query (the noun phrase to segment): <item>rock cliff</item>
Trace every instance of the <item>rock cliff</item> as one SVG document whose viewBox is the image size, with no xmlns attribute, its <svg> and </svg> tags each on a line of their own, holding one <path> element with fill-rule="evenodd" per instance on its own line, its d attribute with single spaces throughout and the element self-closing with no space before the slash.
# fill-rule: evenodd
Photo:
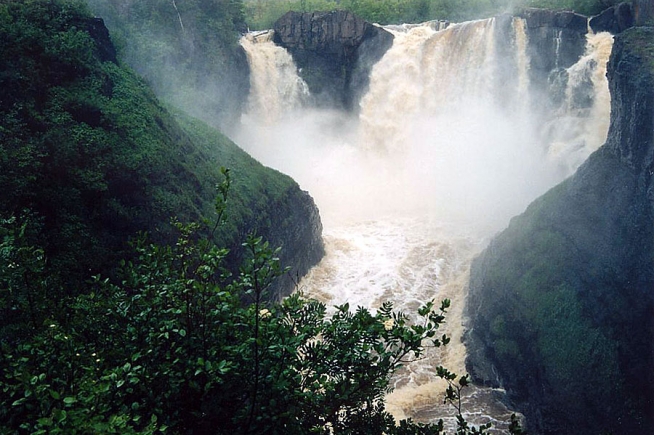
<svg viewBox="0 0 654 435">
<path fill-rule="evenodd" d="M 307 274 L 310 268 L 317 264 L 325 254 L 324 245 L 322 239 L 322 224 L 318 210 L 312 198 L 307 192 L 296 189 L 290 189 L 275 203 L 270 205 L 275 212 L 269 226 L 265 228 L 265 233 L 272 246 L 278 246 L 282 248 L 279 256 L 282 266 L 292 267 L 287 274 L 279 278 L 279 282 L 274 288 L 272 298 L 277 299 L 287 296 L 293 291 L 300 278 Z"/>
<path fill-rule="evenodd" d="M 556 11 L 528 8 L 515 15 L 525 20 L 525 28 L 528 43 L 527 50 L 529 61 L 530 86 L 534 95 L 539 95 L 533 100 L 532 111 L 542 114 L 543 119 L 547 119 L 548 114 L 553 113 L 561 106 L 569 78 L 567 69 L 577 62 L 584 53 L 586 46 L 586 37 L 588 30 L 588 17 L 568 11 Z"/>
<path fill-rule="evenodd" d="M 215 218 L 216 184 L 222 181 L 219 169 L 222 165 L 231 169 L 233 183 L 229 193 L 226 222 L 215 230 L 216 242 L 230 249 L 229 263 L 234 273 L 238 272 L 245 235 L 254 232 L 270 241 L 271 246 L 283 246 L 280 258 L 293 274 L 302 275 L 323 255 L 320 218 L 312 198 L 289 177 L 260 164 L 214 128 L 178 110 L 164 107 L 143 80 L 130 70 L 122 67 L 103 21 L 86 15 L 81 8 L 62 14 L 57 3 L 40 2 L 24 6 L 17 2 L 3 17 L 2 37 L 7 43 L 1 60 L 4 73 L 0 75 L 0 88 L 4 90 L 0 110 L 0 142 L 3 148 L 0 169 L 0 219 L 30 213 L 30 242 L 44 249 L 48 273 L 61 274 L 67 289 L 85 288 L 84 284 L 94 273 L 109 276 L 123 258 L 128 258 L 132 251 L 126 246 L 129 239 L 146 230 L 155 242 L 168 243 L 175 241 L 178 234 L 169 220 L 175 216 L 182 222 L 212 222 Z M 292 282 L 280 282 L 277 292 L 288 293 L 292 288 Z M 54 44 L 72 34 L 77 38 L 75 44 Z M 205 228 L 202 235 L 209 236 L 211 228 Z M 16 112 L 15 107 L 27 108 Z"/>
<path fill-rule="evenodd" d="M 646 25 L 650 25 L 654 24 L 654 1 L 650 0 L 632 0 L 631 4 L 633 9 L 634 17 L 635 24 L 641 26 Z"/>
<path fill-rule="evenodd" d="M 627 30 L 616 37 L 608 69 L 611 96 L 611 125 L 606 144 L 591 156 L 573 176 L 534 202 L 504 230 L 472 264 L 470 290 L 466 310 L 470 328 L 466 339 L 469 352 L 468 369 L 476 381 L 505 388 L 512 405 L 526 414 L 531 433 L 558 434 L 650 434 L 654 422 L 654 29 L 641 27 Z"/>
<path fill-rule="evenodd" d="M 607 31 L 614 34 L 619 33 L 626 29 L 631 28 L 634 24 L 634 17 L 632 5 L 629 3 L 621 3 L 613 7 L 607 9 L 590 20 L 589 24 L 592 30 L 595 32 Z"/>
<path fill-rule="evenodd" d="M 393 38 L 390 33 L 359 18 L 349 11 L 340 11 L 307 13 L 289 12 L 280 18 L 274 25 L 275 34 L 274 39 L 275 43 L 287 49 L 293 57 L 302 77 L 308 85 L 319 106 L 351 109 L 355 107 L 360 97 L 368 86 L 368 77 L 373 64 L 378 61 L 392 44 Z"/>
</svg>

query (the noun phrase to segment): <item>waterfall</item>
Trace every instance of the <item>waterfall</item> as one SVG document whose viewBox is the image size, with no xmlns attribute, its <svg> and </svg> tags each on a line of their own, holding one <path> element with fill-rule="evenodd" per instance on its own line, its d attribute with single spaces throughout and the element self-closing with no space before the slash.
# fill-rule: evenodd
<svg viewBox="0 0 654 435">
<path fill-rule="evenodd" d="M 393 45 L 372 69 L 368 93 L 361 98 L 358 115 L 309 107 L 307 90 L 287 52 L 272 43 L 270 33 L 246 36 L 241 41 L 251 65 L 251 93 L 241 132 L 234 139 L 257 159 L 294 177 L 315 199 L 323 220 L 327 257 L 301 281 L 302 292 L 332 305 L 348 302 L 375 310 L 385 300 L 393 301 L 396 308 L 410 313 L 429 300 L 452 299 L 445 332 L 453 338 L 451 344 L 404 368 L 394 379 L 395 390 L 388 398 L 388 407 L 395 416 L 428 421 L 442 417 L 454 426 L 453 409 L 443 405 L 444 386 L 435 376 L 434 367 L 440 364 L 460 373 L 465 373 L 462 311 L 466 295 L 470 260 L 482 249 L 488 237 L 506 225 L 509 218 L 521 212 L 535 198 L 573 172 L 606 138 L 609 106 L 608 85 L 604 76 L 612 39 L 608 34 L 589 35 L 586 54 L 572 67 L 553 71 L 550 89 L 535 89 L 529 77 L 528 39 L 523 19 L 506 17 L 449 25 L 434 24 L 395 26 L 385 28 L 395 36 Z M 492 420 L 503 434 L 511 412 L 496 400 L 497 390 L 471 387 L 463 398 L 468 417 L 477 425 Z M 543 105 L 543 95 L 551 96 L 551 110 L 532 110 Z"/>
<path fill-rule="evenodd" d="M 247 54 L 251 72 L 251 91 L 247 106 L 247 113 L 271 123 L 277 121 L 295 109 L 301 107 L 309 92 L 306 83 L 298 76 L 296 67 L 291 56 L 282 48 L 275 45 L 272 40 L 273 36 L 272 30 L 263 32 L 251 33 L 241 38 L 241 44 Z"/>
<path fill-rule="evenodd" d="M 180 22 L 180 27 L 183 33 L 185 30 L 184 25 L 180 14 L 176 4 L 175 0 L 172 0 L 172 2 L 173 8 L 174 8 L 178 18 L 179 24 Z"/>
<path fill-rule="evenodd" d="M 588 33 L 586 51 L 577 63 L 566 69 L 555 72 L 563 78 L 562 93 L 562 102 L 553 119 L 546 124 L 546 132 L 548 143 L 548 158 L 552 161 L 556 161 L 566 175 L 572 173 L 588 156 L 606 141 L 609 125 L 610 98 L 606 73 L 606 64 L 612 48 L 613 38 L 611 34 L 604 32 L 596 34 Z"/>
</svg>

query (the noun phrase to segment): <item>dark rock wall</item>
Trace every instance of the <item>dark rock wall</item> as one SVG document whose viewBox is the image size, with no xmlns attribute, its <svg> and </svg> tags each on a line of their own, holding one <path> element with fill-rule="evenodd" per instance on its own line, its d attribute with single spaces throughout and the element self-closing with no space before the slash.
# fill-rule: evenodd
<svg viewBox="0 0 654 435">
<path fill-rule="evenodd" d="M 531 204 L 524 214 L 513 219 L 510 224 L 473 263 L 466 312 L 470 328 L 466 338 L 469 351 L 468 368 L 476 381 L 505 388 L 514 406 L 526 414 L 531 433 L 560 434 L 651 434 L 654 422 L 654 31 L 650 28 L 634 28 L 617 36 L 608 69 L 612 99 L 611 126 L 606 144 L 590 157 L 575 175 Z"/>
<path fill-rule="evenodd" d="M 546 120 L 547 114 L 556 110 L 562 103 L 562 96 L 567 85 L 568 77 L 566 69 L 576 63 L 584 53 L 586 46 L 586 36 L 588 28 L 588 17 L 567 11 L 553 11 L 541 9 L 526 9 L 516 15 L 525 19 L 528 42 L 527 53 L 530 60 L 530 67 L 529 72 L 530 78 L 531 94 L 534 95 L 532 109 L 536 113 L 540 113 Z"/>
<path fill-rule="evenodd" d="M 525 19 L 529 45 L 529 53 L 532 77 L 539 81 L 551 71 L 557 68 L 567 68 L 574 64 L 584 52 L 586 43 L 587 24 L 588 18 L 582 15 L 566 11 L 553 11 L 541 9 L 527 9 L 517 15 Z"/>
<path fill-rule="evenodd" d="M 90 18 L 81 24 L 96 42 L 95 48 L 97 57 L 103 62 L 109 61 L 118 64 L 116 49 L 112 41 L 108 30 L 102 18 Z"/>
<path fill-rule="evenodd" d="M 595 32 L 607 31 L 613 34 L 617 34 L 633 26 L 634 24 L 634 18 L 632 5 L 628 3 L 621 3 L 613 7 L 607 9 L 591 19 L 589 23 L 591 28 Z"/>
<path fill-rule="evenodd" d="M 291 266 L 289 272 L 280 278 L 274 289 L 273 299 L 279 299 L 288 295 L 294 290 L 300 278 L 307 274 L 310 268 L 317 264 L 325 254 L 322 236 L 322 225 L 318 210 L 312 198 L 307 192 L 296 189 L 288 191 L 278 203 L 271 205 L 275 212 L 269 226 L 266 230 L 266 235 L 272 246 L 280 246 L 282 249 L 280 253 L 280 259 L 282 266 Z"/>
<path fill-rule="evenodd" d="M 306 13 L 288 12 L 274 24 L 274 41 L 291 53 L 302 77 L 307 83 L 312 94 L 316 99 L 315 103 L 319 106 L 352 109 L 357 103 L 355 96 L 361 96 L 367 87 L 370 68 L 385 52 L 392 44 L 392 34 L 359 18 L 347 11 Z"/>
</svg>

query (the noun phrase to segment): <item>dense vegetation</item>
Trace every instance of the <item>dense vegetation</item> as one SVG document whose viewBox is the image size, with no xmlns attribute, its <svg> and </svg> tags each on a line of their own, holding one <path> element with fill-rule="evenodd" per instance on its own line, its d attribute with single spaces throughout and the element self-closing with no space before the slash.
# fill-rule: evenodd
<svg viewBox="0 0 654 435">
<path fill-rule="evenodd" d="M 246 56 L 238 44 L 239 34 L 247 29 L 241 0 L 186 0 L 182 1 L 158 0 L 86 0 L 92 12 L 104 19 L 120 49 L 122 59 L 146 79 L 160 98 L 215 126 L 227 129 L 240 113 L 249 91 L 249 81 Z"/>
<path fill-rule="evenodd" d="M 589 158 L 576 174 L 531 204 L 523 214 L 513 219 L 507 229 L 495 238 L 488 249 L 473 263 L 468 313 L 472 319 L 468 348 L 481 349 L 488 361 L 475 360 L 473 372 L 489 382 L 502 382 L 519 408 L 544 433 L 589 433 L 650 434 L 652 429 L 652 399 L 654 395 L 652 313 L 654 308 L 653 234 L 651 204 L 635 170 L 612 153 L 608 143 Z M 640 43 L 651 50 L 651 32 L 630 33 L 634 46 Z M 639 145 L 649 143 L 645 135 L 635 134 Z M 638 61 L 626 57 L 624 64 L 638 65 Z M 652 90 L 650 84 L 638 83 L 637 88 Z M 483 373 L 489 362 L 494 368 L 492 373 Z M 635 79 L 638 72 L 619 72 Z M 639 111 L 647 105 L 638 102 Z"/>
<path fill-rule="evenodd" d="M 74 290 L 76 283 L 99 271 L 104 271 L 125 253 L 125 241 L 139 231 L 148 230 L 157 241 L 173 240 L 170 216 L 187 221 L 198 221 L 212 216 L 219 165 L 229 166 L 235 173 L 229 223 L 218 234 L 227 246 L 233 246 L 248 230 L 257 229 L 264 233 L 274 225 L 284 227 L 270 212 L 273 207 L 287 209 L 291 193 L 300 191 L 290 178 L 265 168 L 216 131 L 180 113 L 173 115 L 161 105 L 146 84 L 132 72 L 120 66 L 112 54 L 112 46 L 101 23 L 87 18 L 81 2 L 3 1 L 0 5 L 0 87 L 3 93 L 0 110 L 0 219 L 19 219 L 31 241 L 42 247 L 47 257 L 47 267 L 53 271 L 65 271 L 60 278 Z"/>
<path fill-rule="evenodd" d="M 238 276 L 230 280 L 223 264 L 227 251 L 196 237 L 197 225 L 176 225 L 181 235 L 174 246 L 164 247 L 138 241 L 136 262 L 122 263 L 119 285 L 97 276 L 88 286 L 89 293 L 31 310 L 29 322 L 21 326 L 21 335 L 3 333 L 0 343 L 0 433 L 123 434 L 210 434 L 248 433 L 295 434 L 319 433 L 360 434 L 440 434 L 442 424 L 425 425 L 404 421 L 398 426 L 383 406 L 392 373 L 407 360 L 421 356 L 425 340 L 439 347 L 449 339 L 435 336 L 449 302 L 444 301 L 439 310 L 430 303 L 420 309 L 416 325 L 386 304 L 374 315 L 360 307 L 353 313 L 346 304 L 327 318 L 325 305 L 294 295 L 277 304 L 267 304 L 265 294 L 273 278 L 282 272 L 275 254 L 260 238 L 248 237 L 245 244 L 250 254 Z M 2 253 L 12 255 L 10 268 L 3 268 L 2 283 L 10 283 L 9 290 L 26 289 L 42 301 L 59 288 L 48 288 L 39 249 L 23 245 L 21 230 L 3 223 Z M 459 390 L 467 384 L 467 377 L 459 378 L 440 366 L 436 372 L 451 384 L 446 396 L 458 406 Z M 459 417 L 459 434 L 484 433 L 486 426 L 475 430 Z M 21 281 L 26 274 L 32 277 L 30 284 Z"/>
<path fill-rule="evenodd" d="M 421 307 L 414 324 L 386 303 L 376 314 L 343 306 L 327 317 L 325 305 L 295 295 L 279 303 L 268 302 L 274 279 L 285 271 L 280 265 L 280 254 L 259 237 L 246 234 L 284 225 L 268 211 L 272 202 L 276 212 L 284 215 L 289 193 L 298 188 L 289 178 L 261 166 L 206 124 L 162 107 L 143 81 L 119 63 L 102 22 L 91 18 L 82 2 L 71 0 L 0 0 L 0 240 L 0 434 L 278 433 L 283 434 L 328 433 L 440 434 L 442 426 L 396 422 L 383 408 L 391 374 L 408 359 L 420 356 L 426 345 L 444 345 L 449 338 L 435 335 L 449 302 Z M 437 374 L 450 382 L 446 397 L 457 405 L 459 433 L 483 433 L 487 428 L 469 428 L 456 399 L 468 380 L 438 367 Z M 242 242 L 239 273 L 232 266 L 236 241 Z M 151 235 L 134 237 L 138 230 L 149 230 Z"/>
<path fill-rule="evenodd" d="M 587 15 L 593 15 L 621 1 L 618 0 L 459 0 L 244 0 L 246 20 L 251 29 L 264 29 L 271 28 L 276 19 L 289 10 L 303 11 L 346 9 L 371 22 L 382 24 L 416 23 L 432 20 L 448 20 L 457 22 L 474 19 L 484 18 L 515 9 L 517 7 L 531 7 L 572 10 Z"/>
</svg>

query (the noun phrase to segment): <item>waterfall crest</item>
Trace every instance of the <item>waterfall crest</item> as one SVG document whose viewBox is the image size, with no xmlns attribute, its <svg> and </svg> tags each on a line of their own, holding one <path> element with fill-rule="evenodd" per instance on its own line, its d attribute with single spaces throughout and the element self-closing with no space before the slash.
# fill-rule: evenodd
<svg viewBox="0 0 654 435">
<path fill-rule="evenodd" d="M 239 42 L 247 54 L 251 72 L 251 90 L 247 105 L 247 114 L 262 119 L 269 123 L 277 121 L 292 111 L 302 106 L 309 95 L 307 84 L 297 75 L 297 69 L 290 54 L 284 49 L 273 44 L 273 31 L 246 34 Z"/>
<path fill-rule="evenodd" d="M 393 45 L 371 69 L 369 91 L 362 97 L 357 115 L 309 107 L 307 91 L 288 53 L 272 44 L 270 32 L 242 38 L 252 70 L 250 105 L 236 142 L 264 163 L 293 176 L 315 199 L 321 211 L 327 255 L 302 281 L 301 288 L 308 295 L 332 305 L 347 302 L 375 309 L 385 300 L 394 301 L 395 306 L 410 313 L 430 299 L 450 298 L 453 302 L 445 332 L 453 338 L 448 348 L 404 369 L 395 380 L 396 391 L 388 399 L 389 407 L 397 417 L 413 417 L 424 421 L 447 416 L 453 411 L 441 405 L 444 386 L 435 378 L 434 367 L 441 363 L 456 371 L 464 372 L 465 347 L 461 344 L 463 307 L 466 296 L 470 259 L 483 248 L 487 236 L 505 226 L 509 218 L 521 212 L 535 198 L 573 172 L 606 139 L 610 104 L 605 70 L 612 43 L 610 34 L 588 35 L 586 54 L 568 69 L 555 68 L 545 89 L 539 88 L 530 81 L 529 39 L 524 19 L 506 16 L 452 25 L 432 24 L 384 27 L 395 36 Z M 493 390 L 473 387 L 463 399 L 476 425 L 493 420 L 501 430 L 511 412 L 497 402 Z"/>
</svg>

